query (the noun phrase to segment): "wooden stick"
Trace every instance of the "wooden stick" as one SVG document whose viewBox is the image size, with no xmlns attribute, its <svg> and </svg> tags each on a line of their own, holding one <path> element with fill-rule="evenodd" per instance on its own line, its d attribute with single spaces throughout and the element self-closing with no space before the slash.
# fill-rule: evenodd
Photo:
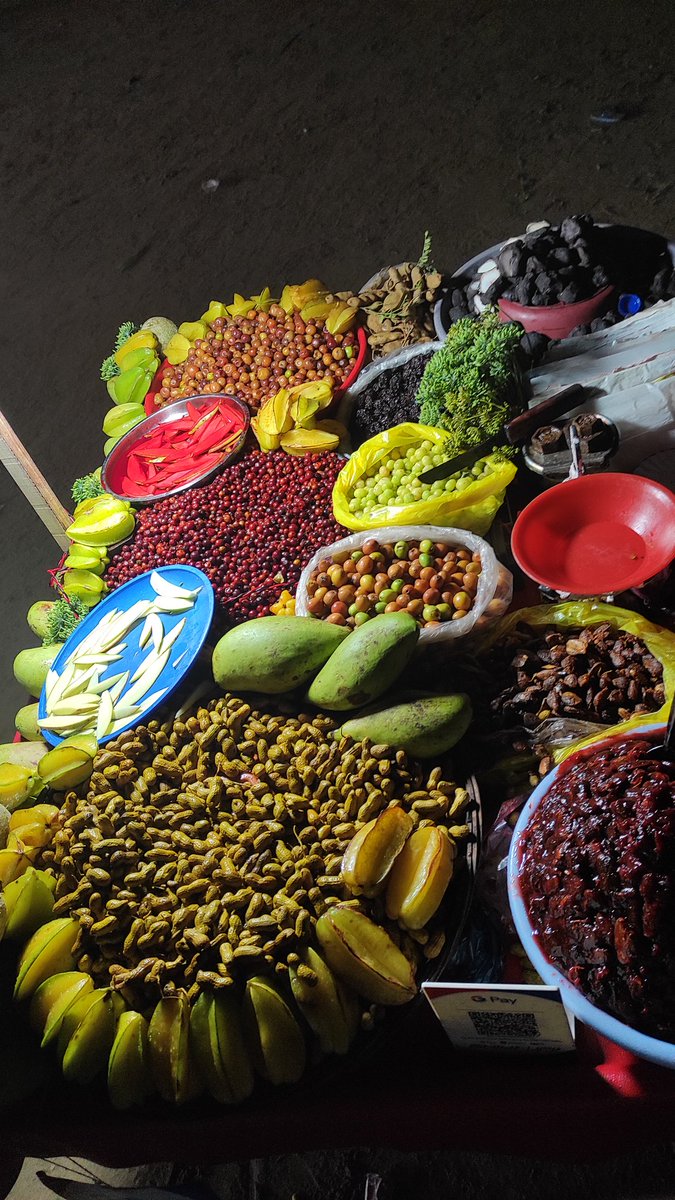
<svg viewBox="0 0 675 1200">
<path fill-rule="evenodd" d="M 53 491 L 5 417 L 0 410 L 0 460 L 61 549 L 65 551 L 69 546 L 69 540 L 65 534 L 65 529 L 71 524 L 72 518 Z"/>
</svg>

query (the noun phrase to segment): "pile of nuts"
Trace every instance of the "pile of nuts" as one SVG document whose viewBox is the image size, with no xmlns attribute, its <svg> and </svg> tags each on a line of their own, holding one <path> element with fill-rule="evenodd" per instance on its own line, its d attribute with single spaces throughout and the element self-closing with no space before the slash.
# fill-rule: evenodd
<svg viewBox="0 0 675 1200">
<path fill-rule="evenodd" d="M 408 611 L 422 627 L 435 627 L 446 621 L 463 619 L 472 610 L 482 568 L 480 554 L 465 547 L 433 542 L 429 539 L 381 543 L 373 536 L 364 541 L 360 549 L 338 551 L 318 563 L 307 584 L 309 613 L 328 622 L 353 628 L 381 613 Z"/>
<path fill-rule="evenodd" d="M 256 410 L 283 386 L 292 386 L 323 378 L 337 388 L 351 371 L 356 355 L 356 335 L 354 331 L 332 334 L 325 329 L 325 321 L 320 318 L 304 320 L 298 310 L 289 314 L 277 304 L 272 304 L 267 312 L 252 308 L 245 316 L 216 318 L 205 338 L 196 340 L 184 361 L 165 372 L 160 390 L 155 401 L 158 407 L 193 395 L 232 392 Z"/>
<path fill-rule="evenodd" d="M 546 718 L 561 716 L 605 724 L 613 724 L 638 714 L 656 711 L 664 702 L 663 666 L 638 636 L 616 629 L 608 622 L 579 629 L 554 626 L 534 628 L 522 622 L 503 640 L 494 646 L 483 662 L 491 680 L 491 711 L 508 723 L 519 717 L 526 728 L 533 729 Z"/>
<path fill-rule="evenodd" d="M 304 564 L 316 548 L 334 542 L 344 531 L 332 517 L 331 491 L 344 460 L 332 453 L 294 457 L 279 451 L 266 453 L 254 449 L 224 471 L 207 486 L 182 492 L 139 511 L 135 536 L 115 554 L 104 578 L 111 589 L 148 570 L 174 563 L 187 563 L 204 571 L 212 583 L 220 606 L 217 623 L 235 623 L 267 614 L 283 587 L 294 592 Z"/>
<path fill-rule="evenodd" d="M 73 914 L 81 925 L 74 953 L 80 970 L 90 973 L 98 985 L 110 984 L 141 1011 L 158 996 L 185 988 L 192 1000 L 204 985 L 223 989 L 260 971 L 283 973 L 299 962 L 298 950 L 311 941 L 316 920 L 326 908 L 349 897 L 341 882 L 341 858 L 355 832 L 394 801 L 411 814 L 415 826 L 442 824 L 453 838 L 465 835 L 466 827 L 457 824 L 469 798 L 436 767 L 431 769 L 388 747 L 330 737 L 336 723 L 328 716 L 262 712 L 229 694 L 183 719 L 154 720 L 113 740 L 98 754 L 86 795 L 70 792 L 61 811 L 61 825 L 39 863 L 56 874 L 54 917 Z M 404 933 L 384 916 L 381 901 L 359 901 L 386 929 L 415 964 L 440 953 L 445 938 L 442 930 Z"/>
</svg>

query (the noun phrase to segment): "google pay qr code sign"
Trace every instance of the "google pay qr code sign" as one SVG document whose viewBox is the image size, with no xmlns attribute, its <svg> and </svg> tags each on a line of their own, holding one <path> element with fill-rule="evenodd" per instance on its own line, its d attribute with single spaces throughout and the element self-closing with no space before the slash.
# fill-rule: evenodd
<svg viewBox="0 0 675 1200">
<path fill-rule="evenodd" d="M 574 1049 L 573 1018 L 566 1013 L 558 988 L 545 986 L 517 985 L 480 985 L 425 983 L 422 989 L 451 1042 L 459 1049 L 477 1049 L 500 1053 L 542 1054 L 567 1052 Z"/>
</svg>

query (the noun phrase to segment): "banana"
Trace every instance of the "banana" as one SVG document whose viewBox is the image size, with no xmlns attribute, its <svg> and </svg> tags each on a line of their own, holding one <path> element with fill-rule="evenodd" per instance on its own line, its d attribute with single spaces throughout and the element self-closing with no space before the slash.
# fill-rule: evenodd
<svg viewBox="0 0 675 1200">
<path fill-rule="evenodd" d="M 128 1010 L 121 1013 L 109 1057 L 107 1081 L 110 1101 L 116 1109 L 126 1109 L 144 1101 L 154 1090 L 150 1072 L 148 1038 L 148 1022 L 139 1012 Z"/>
<path fill-rule="evenodd" d="M 191 1068 L 189 1039 L 190 1023 L 190 1003 L 186 992 L 182 991 L 176 995 L 164 997 L 157 1004 L 150 1020 L 148 1035 L 151 1071 L 158 1092 L 163 1099 L 176 1104 L 183 1104 L 195 1094 L 195 1074 Z"/>
<path fill-rule="evenodd" d="M 25 941 L 39 928 L 50 920 L 54 905 L 53 882 L 47 883 L 47 874 L 30 866 L 23 875 L 7 885 L 4 892 L 7 911 L 7 923 L 5 934 L 7 938 Z"/>
<path fill-rule="evenodd" d="M 301 1076 L 305 1067 L 305 1044 L 301 1030 L 290 1008 L 274 984 L 267 977 L 257 976 L 247 981 L 243 1012 L 245 1033 L 255 1068 L 261 1077 L 276 1085 L 296 1082 Z"/>
<path fill-rule="evenodd" d="M 192 1008 L 190 1023 L 190 1038 L 191 1050 L 209 1093 L 221 1103 L 239 1103 L 251 1094 L 254 1084 L 253 1070 L 244 1040 L 239 1009 L 235 999 L 224 994 L 203 991 Z"/>
<path fill-rule="evenodd" d="M 124 1007 L 124 1002 L 121 996 L 111 989 L 97 989 L 98 994 L 88 1008 L 69 1040 L 63 1054 L 62 1067 L 64 1077 L 69 1081 L 85 1085 L 91 1082 L 106 1066 L 114 1040 L 117 1020 Z"/>
<path fill-rule="evenodd" d="M 417 830 L 411 835 L 393 866 L 389 879 L 386 895 L 386 910 L 388 916 L 409 930 L 419 930 L 433 917 L 441 902 L 452 876 L 455 854 L 455 845 L 443 829 L 432 825 Z"/>
<path fill-rule="evenodd" d="M 52 920 L 38 929 L 29 940 L 22 953 L 18 966 L 17 976 L 14 992 L 14 999 L 20 1001 L 30 997 L 44 980 L 59 972 L 73 970 L 75 966 L 72 951 L 79 929 L 79 923 L 72 918 L 65 917 Z"/>
<path fill-rule="evenodd" d="M 301 1013 L 318 1039 L 323 1053 L 346 1053 L 358 1029 L 359 1011 L 355 996 L 339 983 L 325 962 L 313 948 L 308 947 L 303 957 L 304 965 L 312 970 L 318 979 L 313 984 L 299 974 L 297 967 L 290 967 L 290 981 L 292 993 Z"/>
<path fill-rule="evenodd" d="M 338 976 L 368 1000 L 385 1005 L 399 1005 L 408 1002 L 417 992 L 412 966 L 384 929 L 374 923 L 361 912 L 347 904 L 337 904 L 323 913 L 317 922 L 316 933 L 329 965 Z"/>
<path fill-rule="evenodd" d="M 30 1022 L 35 1031 L 42 1034 L 42 1049 L 59 1035 L 65 1015 L 77 999 L 93 991 L 93 980 L 88 974 L 78 971 L 65 971 L 52 976 L 40 985 L 32 998 L 29 1011 Z"/>
<path fill-rule="evenodd" d="M 370 898 L 383 889 L 388 874 L 397 856 L 401 851 L 413 828 L 412 818 L 399 805 L 393 805 L 362 827 L 352 839 L 344 854 L 342 865 L 343 881 L 354 895 L 364 894 Z"/>
</svg>

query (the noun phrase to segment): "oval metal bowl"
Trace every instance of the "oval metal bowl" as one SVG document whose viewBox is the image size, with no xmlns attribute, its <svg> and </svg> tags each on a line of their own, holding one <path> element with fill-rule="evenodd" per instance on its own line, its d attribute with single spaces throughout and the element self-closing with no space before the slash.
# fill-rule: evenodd
<svg viewBox="0 0 675 1200">
<path fill-rule="evenodd" d="M 238 398 L 228 394 L 212 394 L 186 398 L 156 411 L 130 430 L 118 441 L 104 461 L 101 471 L 101 484 L 106 492 L 136 505 L 153 503 L 210 481 L 219 471 L 239 454 L 244 445 L 250 424 L 249 408 Z M 132 495 L 119 493 L 116 489 L 123 474 L 126 461 L 130 453 L 144 436 L 162 426 L 168 425 L 188 415 L 187 403 L 191 403 L 198 411 L 213 404 L 214 400 L 226 400 L 238 410 L 244 418 L 244 427 L 234 447 L 224 452 L 218 461 L 189 483 L 150 496 L 138 493 Z"/>
</svg>

